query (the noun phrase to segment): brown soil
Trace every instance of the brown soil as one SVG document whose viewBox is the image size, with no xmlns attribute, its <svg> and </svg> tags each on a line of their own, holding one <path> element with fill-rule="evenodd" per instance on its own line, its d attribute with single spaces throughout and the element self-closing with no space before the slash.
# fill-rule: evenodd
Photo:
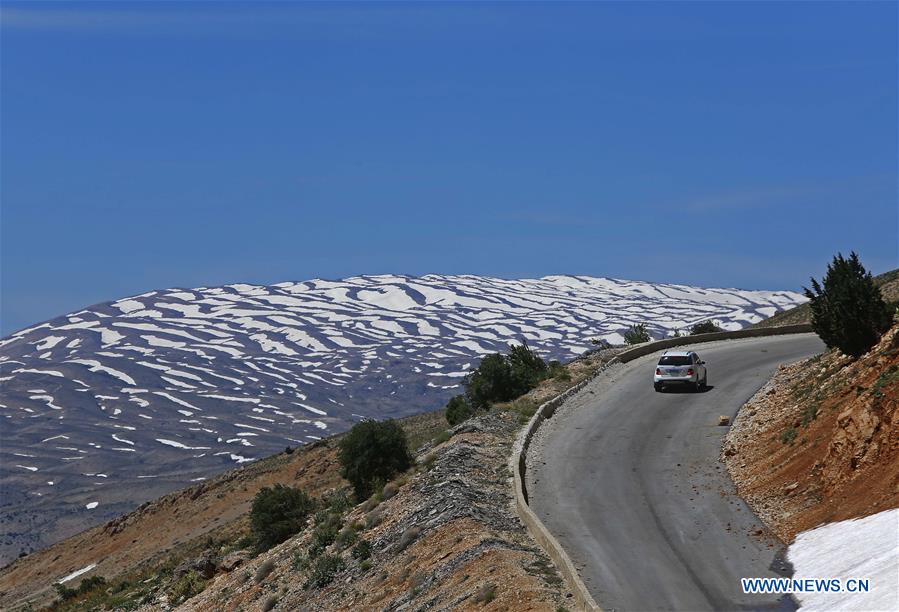
<svg viewBox="0 0 899 612">
<path fill-rule="evenodd" d="M 314 495 L 343 484 L 337 472 L 336 450 L 333 443 L 326 442 L 288 454 L 283 453 L 243 468 L 223 474 L 199 485 L 170 494 L 140 507 L 132 513 L 81 533 L 48 548 L 16 561 L 0 571 L 0 608 L 6 608 L 16 602 L 23 605 L 24 600 L 45 603 L 54 593 L 51 585 L 58 579 L 96 562 L 96 569 L 84 575 L 102 575 L 108 579 L 141 566 L 164 560 L 180 547 L 187 553 L 198 545 L 196 540 L 239 533 L 246 530 L 246 516 L 253 497 L 259 488 L 279 483 L 303 487 Z"/>
<path fill-rule="evenodd" d="M 824 523 L 861 517 L 899 506 L 899 331 L 898 324 L 886 333 L 879 344 L 856 361 L 832 350 L 816 357 L 781 368 L 772 380 L 743 407 L 725 441 L 722 454 L 740 493 L 769 527 L 785 542 L 790 542 L 797 533 Z"/>
</svg>

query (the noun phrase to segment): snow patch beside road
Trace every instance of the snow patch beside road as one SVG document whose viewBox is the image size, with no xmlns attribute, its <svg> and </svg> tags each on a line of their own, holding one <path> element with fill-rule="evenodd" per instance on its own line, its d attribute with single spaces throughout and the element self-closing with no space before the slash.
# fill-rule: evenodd
<svg viewBox="0 0 899 612">
<path fill-rule="evenodd" d="M 866 593 L 834 593 L 822 592 L 797 594 L 801 611 L 833 610 L 866 612 L 899 610 L 899 509 L 893 509 L 863 518 L 843 521 L 825 525 L 799 533 L 787 552 L 787 558 L 795 567 L 794 580 L 839 578 L 845 584 L 847 579 L 870 579 L 870 590 Z"/>
</svg>

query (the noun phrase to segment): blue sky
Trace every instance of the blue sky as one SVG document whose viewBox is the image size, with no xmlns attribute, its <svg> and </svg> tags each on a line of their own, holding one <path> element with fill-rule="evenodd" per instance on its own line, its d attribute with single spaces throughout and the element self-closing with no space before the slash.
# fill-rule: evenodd
<svg viewBox="0 0 899 612">
<path fill-rule="evenodd" d="M 88 305 L 156 288 L 342 277 L 366 273 L 471 273 L 515 278 L 565 273 L 718 286 L 795 289 L 822 271 L 834 252 L 856 250 L 875 273 L 897 267 L 897 4 L 879 3 L 320 4 L 4 3 L 0 12 L 0 128 L 0 237 L 2 241 L 2 333 Z"/>
</svg>

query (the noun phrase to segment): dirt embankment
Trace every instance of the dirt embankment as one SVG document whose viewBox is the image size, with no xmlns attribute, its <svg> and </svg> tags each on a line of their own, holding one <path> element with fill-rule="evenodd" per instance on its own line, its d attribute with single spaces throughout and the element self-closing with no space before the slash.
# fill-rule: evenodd
<svg viewBox="0 0 899 612">
<path fill-rule="evenodd" d="M 797 533 L 824 523 L 861 517 L 899 506 L 899 334 L 899 325 L 895 325 L 868 354 L 854 361 L 834 350 L 801 362 L 781 367 L 773 379 L 742 408 L 725 441 L 722 455 L 740 493 L 769 527 L 785 542 L 791 541 Z"/>
</svg>

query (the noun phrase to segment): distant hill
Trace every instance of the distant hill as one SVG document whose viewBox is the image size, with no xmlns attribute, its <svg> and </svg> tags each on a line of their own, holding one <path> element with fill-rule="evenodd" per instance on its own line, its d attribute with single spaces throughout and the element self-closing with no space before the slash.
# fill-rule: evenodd
<svg viewBox="0 0 899 612">
<path fill-rule="evenodd" d="M 751 327 L 762 328 L 811 322 L 811 312 L 808 303 L 804 303 L 793 308 L 782 311 L 764 320 L 752 325 Z M 879 275 L 874 278 L 875 283 L 879 286 L 884 299 L 889 302 L 899 301 L 899 268 Z"/>
<path fill-rule="evenodd" d="M 480 357 L 525 340 L 546 359 L 566 360 L 588 350 L 594 337 L 617 343 L 626 327 L 640 321 L 655 338 L 710 318 L 726 329 L 739 329 L 804 301 L 795 292 L 716 289 L 577 276 L 511 280 L 474 276 L 374 276 L 281 283 L 270 286 L 239 284 L 210 288 L 158 290 L 94 306 L 22 330 L 0 340 L 2 441 L 0 459 L 0 563 L 132 510 L 140 503 L 283 449 L 344 431 L 362 418 L 400 417 L 442 407 Z"/>
</svg>

